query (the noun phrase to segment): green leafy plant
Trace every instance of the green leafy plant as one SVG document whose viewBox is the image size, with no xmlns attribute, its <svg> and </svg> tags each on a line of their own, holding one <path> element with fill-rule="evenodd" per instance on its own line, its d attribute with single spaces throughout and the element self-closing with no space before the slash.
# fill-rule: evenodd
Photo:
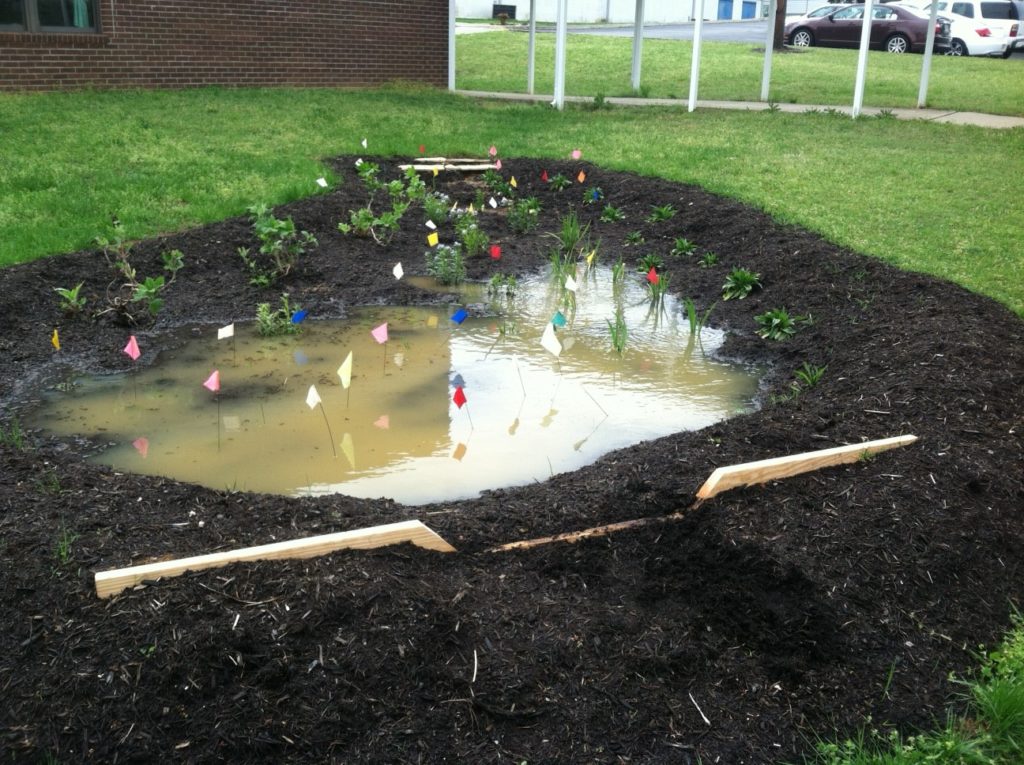
<svg viewBox="0 0 1024 765">
<path fill-rule="evenodd" d="M 82 311 L 85 306 L 87 301 L 85 297 L 80 294 L 84 282 L 79 282 L 74 288 L 66 288 L 58 287 L 53 289 L 60 298 L 59 306 L 61 310 L 68 314 L 76 314 Z"/>
<path fill-rule="evenodd" d="M 494 273 L 488 282 L 487 293 L 491 298 L 497 299 L 502 298 L 506 300 L 512 300 L 517 292 L 518 284 L 516 277 L 513 275 L 508 275 L 500 273 Z"/>
<path fill-rule="evenodd" d="M 253 230 L 260 243 L 259 251 L 265 262 L 259 262 L 254 258 L 249 259 L 243 256 L 243 260 L 253 274 L 253 284 L 258 274 L 268 285 L 288 274 L 296 263 L 299 257 L 311 247 L 318 245 L 315 237 L 307 231 L 298 231 L 291 217 L 283 219 L 276 218 L 265 204 L 256 204 L 247 209 L 253 220 Z"/>
<path fill-rule="evenodd" d="M 478 188 L 474 193 L 474 198 L 473 203 L 476 210 L 481 210 L 485 207 L 485 203 L 486 203 L 484 190 Z"/>
<path fill-rule="evenodd" d="M 663 268 L 664 264 L 662 257 L 654 253 L 650 253 L 643 256 L 638 260 L 636 270 L 641 273 L 646 274 L 653 268 L 657 270 Z"/>
<path fill-rule="evenodd" d="M 648 217 L 646 222 L 654 223 L 666 221 L 674 217 L 677 211 L 670 203 L 665 205 L 652 207 L 652 211 Z"/>
<path fill-rule="evenodd" d="M 657 279 L 653 281 L 647 280 L 647 286 L 648 296 L 653 306 L 659 306 L 663 305 L 664 297 L 668 290 L 670 281 L 670 275 L 666 273 L 661 274 L 657 274 Z"/>
<path fill-rule="evenodd" d="M 604 200 L 604 191 L 599 187 L 590 187 L 585 192 L 583 200 L 585 204 L 595 204 Z"/>
<path fill-rule="evenodd" d="M 707 252 L 700 258 L 699 263 L 700 267 L 705 268 L 709 268 L 717 264 L 719 260 L 718 255 L 713 252 Z"/>
<path fill-rule="evenodd" d="M 288 293 L 282 293 L 280 301 L 280 306 L 273 310 L 270 303 L 258 303 L 256 309 L 256 321 L 258 333 L 264 337 L 292 334 L 299 334 L 302 330 L 301 324 L 292 321 L 293 314 L 300 310 L 300 306 L 290 304 Z"/>
<path fill-rule="evenodd" d="M 422 204 L 427 220 L 432 221 L 436 225 L 441 223 L 447 220 L 451 206 L 450 199 L 447 195 L 434 192 L 423 195 Z"/>
<path fill-rule="evenodd" d="M 482 179 L 492 194 L 503 196 L 510 199 L 515 197 L 515 190 L 507 180 L 496 171 L 492 169 L 488 169 L 482 174 Z"/>
<path fill-rule="evenodd" d="M 628 331 L 623 311 L 620 307 L 616 312 L 614 320 L 606 320 L 609 330 L 613 350 L 621 356 L 626 348 L 628 337 Z"/>
<path fill-rule="evenodd" d="M 722 289 L 722 298 L 725 300 L 746 298 L 755 288 L 760 288 L 760 275 L 740 267 L 734 267 L 728 275 Z"/>
<path fill-rule="evenodd" d="M 24 434 L 21 428 L 20 422 L 16 419 L 12 419 L 6 427 L 0 424 L 0 444 L 11 447 L 19 451 L 23 451 L 27 449 L 25 441 Z"/>
<path fill-rule="evenodd" d="M 717 304 L 717 301 L 711 304 L 703 314 L 698 316 L 695 303 L 692 299 L 688 298 L 684 300 L 689 326 L 689 332 L 691 336 L 698 335 L 706 324 L 710 315 Z"/>
<path fill-rule="evenodd" d="M 822 379 L 828 366 L 817 366 L 805 361 L 794 373 L 795 380 L 796 384 L 801 385 L 805 388 L 809 389 L 815 387 Z"/>
<path fill-rule="evenodd" d="M 572 181 L 563 174 L 559 173 L 550 178 L 549 185 L 554 191 L 560 191 L 571 186 Z"/>
<path fill-rule="evenodd" d="M 589 224 L 582 226 L 574 210 L 570 210 L 568 214 L 560 218 L 560 230 L 552 235 L 558 242 L 559 250 L 563 257 L 567 259 L 572 256 L 576 249 L 585 239 L 589 231 Z"/>
<path fill-rule="evenodd" d="M 539 216 L 541 209 L 541 205 L 536 197 L 529 197 L 515 200 L 508 210 L 508 222 L 513 231 L 517 233 L 526 233 L 536 228 L 539 223 Z"/>
<path fill-rule="evenodd" d="M 625 219 L 625 213 L 611 204 L 604 205 L 604 207 L 600 216 L 600 220 L 603 222 L 617 222 Z"/>
<path fill-rule="evenodd" d="M 626 267 L 624 262 L 621 257 L 612 265 L 612 277 L 613 285 L 619 286 L 624 282 Z"/>
<path fill-rule="evenodd" d="M 140 283 L 136 285 L 131 298 L 133 302 L 142 303 L 146 308 L 151 316 L 156 316 L 164 304 L 164 300 L 158 296 L 166 285 L 163 275 L 154 277 L 147 277 Z"/>
<path fill-rule="evenodd" d="M 161 256 L 162 265 L 168 276 L 153 276 L 140 279 L 130 259 L 131 245 L 124 239 L 120 222 L 114 224 L 115 231 L 111 239 L 97 238 L 109 265 L 120 277 L 109 284 L 106 293 L 106 307 L 95 314 L 99 316 L 112 313 L 127 323 L 135 324 L 139 317 L 134 308 L 135 304 L 143 306 L 151 318 L 156 316 L 164 304 L 160 294 L 175 281 L 177 274 L 184 266 L 184 257 L 180 250 L 165 251 Z"/>
<path fill-rule="evenodd" d="M 643 235 L 640 231 L 632 231 L 627 234 L 624 241 L 624 246 L 638 246 L 645 243 L 645 239 Z"/>
<path fill-rule="evenodd" d="M 466 272 L 462 248 L 458 242 L 450 246 L 441 244 L 425 253 L 427 272 L 436 279 L 439 283 L 447 285 L 456 285 L 461 283 L 465 280 Z"/>
<path fill-rule="evenodd" d="M 62 523 L 58 536 L 54 545 L 54 556 L 60 565 L 65 566 L 71 561 L 74 543 L 79 539 L 79 535 L 71 530 Z"/>
<path fill-rule="evenodd" d="M 798 324 L 804 317 L 790 316 L 786 308 L 776 308 L 769 310 L 762 314 L 755 316 L 755 320 L 758 326 L 757 334 L 764 339 L 770 339 L 779 341 L 788 339 L 794 335 L 798 329 Z"/>
<path fill-rule="evenodd" d="M 407 168 L 402 177 L 388 182 L 382 181 L 379 177 L 379 166 L 373 162 L 362 161 L 357 164 L 357 172 L 367 192 L 367 203 L 363 208 L 349 211 L 349 222 L 339 222 L 338 228 L 342 233 L 371 238 L 377 243 L 383 245 L 389 243 L 399 229 L 401 220 L 412 201 L 425 201 L 427 195 L 426 188 L 416 171 L 412 168 Z M 387 192 L 390 209 L 381 208 L 379 212 L 374 210 L 378 195 L 382 190 Z"/>
<path fill-rule="evenodd" d="M 678 257 L 692 254 L 696 249 L 696 245 L 688 240 L 684 237 L 675 237 L 671 251 L 671 255 Z"/>
<path fill-rule="evenodd" d="M 490 242 L 489 237 L 479 226 L 479 220 L 476 213 L 464 211 L 459 213 L 455 219 L 456 236 L 462 245 L 464 257 L 473 257 L 484 252 Z"/>
</svg>

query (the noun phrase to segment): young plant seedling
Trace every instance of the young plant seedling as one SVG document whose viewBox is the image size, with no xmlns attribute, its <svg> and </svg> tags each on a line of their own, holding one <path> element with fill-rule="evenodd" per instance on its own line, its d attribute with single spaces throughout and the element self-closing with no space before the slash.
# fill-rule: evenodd
<svg viewBox="0 0 1024 765">
<path fill-rule="evenodd" d="M 85 306 L 87 301 L 85 297 L 80 294 L 84 282 L 79 282 L 74 288 L 66 288 L 58 287 L 53 289 L 60 298 L 59 306 L 61 310 L 67 314 L 76 314 L 81 312 Z"/>
<path fill-rule="evenodd" d="M 572 181 L 563 174 L 559 173 L 550 178 L 549 185 L 554 191 L 560 191 L 571 186 Z"/>
<path fill-rule="evenodd" d="M 645 239 L 642 233 L 638 230 L 627 233 L 624 242 L 624 246 L 638 246 L 645 243 Z"/>
<path fill-rule="evenodd" d="M 647 219 L 647 222 L 652 223 L 656 223 L 666 221 L 674 217 L 677 211 L 670 203 L 662 206 L 654 206 L 650 214 Z"/>
<path fill-rule="evenodd" d="M 121 284 L 116 279 L 108 285 L 106 297 L 107 307 L 97 312 L 96 317 L 112 313 L 129 325 L 137 323 L 139 316 L 134 310 L 135 304 L 141 304 L 152 319 L 156 316 L 164 304 L 160 294 L 175 281 L 177 273 L 184 266 L 184 257 L 180 250 L 170 250 L 161 255 L 163 268 L 169 276 L 152 276 L 139 279 L 136 270 L 130 261 L 131 245 L 124 239 L 121 225 L 118 221 L 114 226 L 115 232 L 111 240 L 97 237 L 96 241 L 102 248 L 108 263 L 122 278 Z"/>
<path fill-rule="evenodd" d="M 256 319 L 258 333 L 265 337 L 302 333 L 302 325 L 293 321 L 293 315 L 301 309 L 298 305 L 291 306 L 288 293 L 282 293 L 279 308 L 272 310 L 270 303 L 257 303 Z"/>
<path fill-rule="evenodd" d="M 680 257 L 692 254 L 696 249 L 696 245 L 688 240 L 684 237 L 675 237 L 671 255 L 675 257 Z"/>
<path fill-rule="evenodd" d="M 583 200 L 585 204 L 596 204 L 604 200 L 604 191 L 599 187 L 590 187 L 585 191 Z"/>
<path fill-rule="evenodd" d="M 541 205 L 536 197 L 527 197 L 513 202 L 508 213 L 508 222 L 513 231 L 520 234 L 529 232 L 537 227 L 539 223 L 539 216 L 541 209 Z"/>
<path fill-rule="evenodd" d="M 600 218 L 601 222 L 617 222 L 625 219 L 625 213 L 611 204 L 607 204 L 603 209 Z"/>
<path fill-rule="evenodd" d="M 628 332 L 626 323 L 624 317 L 623 311 L 620 307 L 616 312 L 614 320 L 606 320 L 609 329 L 612 347 L 615 352 L 621 356 L 626 348 L 628 337 Z"/>
<path fill-rule="evenodd" d="M 434 277 L 440 284 L 449 285 L 459 285 L 465 280 L 466 272 L 463 254 L 461 245 L 457 242 L 450 246 L 441 244 L 425 253 L 426 267 L 427 273 Z"/>
<path fill-rule="evenodd" d="M 719 259 L 717 254 L 713 252 L 707 252 L 700 258 L 699 263 L 700 267 L 704 268 L 708 268 L 712 267 L 718 263 Z"/>
<path fill-rule="evenodd" d="M 756 288 L 760 288 L 759 274 L 754 273 L 744 268 L 734 267 L 730 272 L 722 288 L 722 300 L 741 299 L 746 297 Z"/>
<path fill-rule="evenodd" d="M 636 269 L 638 273 L 648 274 L 653 267 L 656 270 L 662 269 L 664 265 L 663 259 L 658 255 L 654 253 L 650 253 L 641 257 L 638 261 Z"/>
<path fill-rule="evenodd" d="M 798 323 L 804 320 L 804 317 L 795 316 L 791 317 L 785 308 L 776 308 L 769 310 L 762 314 L 755 316 L 755 320 L 758 326 L 757 334 L 762 338 L 780 341 L 788 339 L 798 331 Z"/>
</svg>

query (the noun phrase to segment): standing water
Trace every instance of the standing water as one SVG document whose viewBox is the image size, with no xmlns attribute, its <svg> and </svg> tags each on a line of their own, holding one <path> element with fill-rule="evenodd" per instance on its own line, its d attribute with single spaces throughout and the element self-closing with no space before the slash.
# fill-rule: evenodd
<svg viewBox="0 0 1024 765">
<path fill-rule="evenodd" d="M 712 359 L 724 336 L 705 327 L 694 337 L 679 302 L 669 296 L 654 310 L 641 284 L 612 285 L 611 269 L 598 268 L 579 282 L 573 311 L 561 286 L 541 276 L 521 282 L 514 297 L 489 300 L 479 292 L 461 324 L 451 319 L 459 307 L 383 307 L 360 309 L 345 321 L 305 321 L 302 335 L 262 339 L 252 325 L 238 325 L 234 338 L 217 341 L 216 327 L 205 330 L 150 366 L 128 374 L 78 378 L 44 394 L 44 404 L 33 416 L 33 425 L 62 436 L 84 435 L 105 446 L 93 459 L 121 470 L 172 477 L 214 488 L 298 495 L 340 493 L 361 497 L 389 497 L 409 505 L 470 497 L 486 489 L 529 483 L 591 463 L 608 451 L 682 430 L 695 430 L 752 408 L 757 386 L 756 370 Z M 629 339 L 621 355 L 612 348 L 608 323 L 621 308 Z M 353 355 L 351 386 L 345 389 L 337 371 L 350 351 Z M 559 356 L 540 344 L 547 324 L 554 324 Z M 220 373 L 218 394 L 202 386 L 215 368 Z M 387 322 L 388 341 L 379 344 L 370 331 Z M 313 385 L 322 404 L 308 396 Z"/>
</svg>

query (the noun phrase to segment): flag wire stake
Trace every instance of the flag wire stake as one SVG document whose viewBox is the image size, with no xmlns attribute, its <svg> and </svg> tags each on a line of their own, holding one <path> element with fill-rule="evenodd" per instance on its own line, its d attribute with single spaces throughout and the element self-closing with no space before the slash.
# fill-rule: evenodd
<svg viewBox="0 0 1024 765">
<path fill-rule="evenodd" d="M 322 401 L 318 401 L 319 405 L 328 431 L 334 457 L 337 458 L 337 451 L 334 443 L 334 439 L 332 431 L 330 427 L 329 423 Z"/>
</svg>

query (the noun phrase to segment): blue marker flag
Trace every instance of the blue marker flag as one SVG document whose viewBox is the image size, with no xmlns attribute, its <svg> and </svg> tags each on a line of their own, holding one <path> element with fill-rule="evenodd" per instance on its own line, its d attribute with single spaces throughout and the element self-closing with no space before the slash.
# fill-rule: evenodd
<svg viewBox="0 0 1024 765">
<path fill-rule="evenodd" d="M 308 315 L 308 311 L 304 310 L 301 310 L 294 312 L 291 318 L 291 324 L 298 324 L 302 322 Z"/>
<path fill-rule="evenodd" d="M 461 374 L 457 374 L 451 379 L 451 385 L 455 387 L 465 387 L 465 383 L 464 379 Z"/>
<path fill-rule="evenodd" d="M 553 317 L 551 323 L 557 328 L 564 327 L 567 323 L 565 318 L 561 311 L 557 311 Z"/>
<path fill-rule="evenodd" d="M 597 201 L 599 201 L 600 197 L 600 192 L 596 189 L 595 188 L 592 192 L 592 200 L 596 202 Z"/>
<path fill-rule="evenodd" d="M 460 308 L 455 314 L 450 317 L 453 322 L 460 325 L 468 316 L 468 312 L 464 308 Z"/>
</svg>

